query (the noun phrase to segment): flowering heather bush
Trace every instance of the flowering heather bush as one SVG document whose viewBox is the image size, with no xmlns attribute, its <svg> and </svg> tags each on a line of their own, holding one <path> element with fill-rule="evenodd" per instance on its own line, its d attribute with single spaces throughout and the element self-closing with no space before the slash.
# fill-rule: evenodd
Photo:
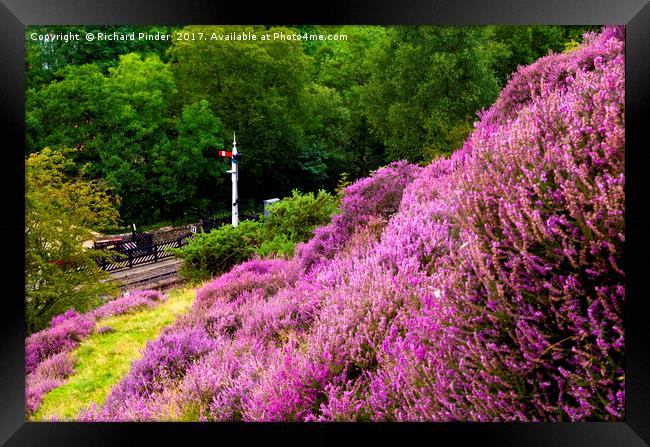
<svg viewBox="0 0 650 447">
<path fill-rule="evenodd" d="M 267 370 L 269 358 L 273 355 L 274 351 L 253 338 L 242 336 L 232 340 L 227 338 L 217 338 L 217 348 L 196 364 L 192 366 L 179 387 L 180 392 L 174 404 L 180 409 L 181 413 L 203 421 L 238 421 L 243 419 L 248 403 L 249 397 L 259 377 Z"/>
<path fill-rule="evenodd" d="M 624 73 L 623 44 L 620 33 L 611 28 L 573 57 L 575 76 L 567 76 L 560 86 L 547 85 L 513 120 L 497 128 L 476 132 L 471 140 L 474 150 L 460 183 L 462 190 L 458 211 L 462 222 L 461 238 L 469 243 L 461 259 L 472 272 L 456 290 L 465 294 L 458 307 L 466 312 L 467 329 L 475 334 L 465 347 L 467 358 L 461 367 L 469 374 L 480 367 L 482 380 L 476 382 L 470 398 L 475 413 L 489 420 L 520 412 L 525 419 L 576 420 L 622 418 L 624 385 L 623 356 L 624 337 L 622 316 L 624 297 L 623 251 L 624 243 Z M 490 363 L 480 361 L 490 352 Z M 586 53 L 592 62 L 586 63 Z"/>
<path fill-rule="evenodd" d="M 67 353 L 75 349 L 83 339 L 87 338 L 94 330 L 96 324 L 95 320 L 128 312 L 137 309 L 154 306 L 164 299 L 163 295 L 153 290 L 141 290 L 111 301 L 86 314 L 80 314 L 71 309 L 53 318 L 49 327 L 32 335 L 26 339 L 25 358 L 27 413 L 31 414 L 37 409 L 46 393 L 62 384 L 64 378 L 72 374 L 73 366 Z M 101 333 L 112 332 L 113 328 L 103 327 L 97 331 Z"/>
<path fill-rule="evenodd" d="M 457 235 L 448 241 L 455 248 L 431 278 L 439 296 L 423 295 L 421 305 L 407 317 L 401 328 L 394 327 L 384 343 L 385 367 L 373 378 L 371 402 L 377 416 L 401 420 L 594 420 L 621 419 L 624 407 L 623 335 L 622 308 L 624 300 L 623 246 L 624 184 L 623 156 L 624 140 L 624 76 L 623 45 L 620 30 L 608 28 L 566 63 L 575 74 L 556 85 L 538 79 L 540 91 L 527 102 L 516 99 L 520 109 L 516 117 L 499 126 L 484 118 L 465 146 L 465 166 L 450 176 L 458 192 L 448 208 L 455 207 L 456 223 L 448 228 Z M 535 64 L 520 71 L 527 76 L 537 68 Z M 585 64 L 584 54 L 590 54 L 594 64 Z M 494 108 L 503 105 L 503 95 Z"/>
<path fill-rule="evenodd" d="M 74 313 L 74 315 L 69 314 L 65 318 L 53 319 L 55 325 L 33 334 L 26 339 L 26 374 L 32 373 L 40 363 L 50 356 L 60 353 L 73 350 L 78 344 L 83 339 L 90 335 L 94 328 L 95 323 L 93 319 L 87 316 Z"/>
<path fill-rule="evenodd" d="M 32 379 L 26 380 L 25 397 L 25 412 L 27 416 L 35 413 L 40 406 L 44 397 L 49 391 L 62 385 L 64 380 L 56 379 L 48 379 L 46 378 L 41 380 Z"/>
<path fill-rule="evenodd" d="M 55 379 L 60 378 L 64 378 L 72 374 L 74 370 L 74 361 L 68 353 L 60 353 L 50 357 L 41 363 L 39 365 L 33 375 L 43 378 Z"/>
<path fill-rule="evenodd" d="M 257 386 L 252 392 L 246 410 L 245 420 L 256 421 L 304 421 L 307 416 L 320 406 L 323 385 L 331 375 L 327 365 L 320 362 L 315 362 L 295 348 L 292 344 L 288 344 L 282 351 L 273 356 Z"/>
<path fill-rule="evenodd" d="M 44 361 L 39 364 L 35 371 L 26 377 L 26 386 L 25 395 L 26 399 L 25 410 L 28 415 L 34 413 L 40 405 L 45 394 L 51 390 L 63 384 L 63 381 L 74 372 L 74 361 L 67 352 L 62 352 L 49 357 Z"/>
<path fill-rule="evenodd" d="M 218 301 L 233 301 L 239 298 L 243 292 L 250 292 L 255 289 L 260 289 L 266 294 L 273 294 L 288 284 L 295 282 L 299 273 L 298 268 L 293 262 L 280 259 L 272 259 L 270 260 L 253 260 L 245 262 L 235 267 L 229 272 L 206 284 L 198 290 L 195 306 L 206 308 L 212 306 Z"/>
<path fill-rule="evenodd" d="M 25 389 L 26 402 L 25 407 L 26 415 L 29 416 L 37 410 L 41 403 L 44 395 L 51 390 L 63 384 L 65 378 L 72 373 L 74 365 L 67 351 L 72 351 L 79 343 L 83 339 L 90 335 L 94 328 L 94 320 L 84 315 L 80 315 L 71 310 L 59 316 L 54 317 L 49 328 L 33 334 L 26 339 L 25 364 L 25 372 L 26 376 Z"/>
<path fill-rule="evenodd" d="M 300 246 L 294 260 L 248 261 L 200 288 L 193 309 L 148 346 L 127 377 L 115 387 L 104 405 L 81 414 L 79 420 L 128 420 L 357 421 L 556 421 L 621 420 L 624 415 L 623 326 L 624 282 L 623 259 L 624 231 L 624 70 L 622 29 L 613 27 L 587 39 L 585 46 L 569 54 L 546 57 L 516 73 L 493 108 L 486 112 L 462 148 L 446 159 L 437 159 L 424 169 L 398 162 L 347 188 L 340 212 L 306 244 Z"/>
<path fill-rule="evenodd" d="M 88 313 L 89 316 L 95 319 L 107 318 L 108 317 L 123 314 L 140 310 L 146 307 L 154 307 L 166 298 L 161 293 L 155 290 L 138 290 L 110 301 Z"/>
<path fill-rule="evenodd" d="M 68 320 L 73 319 L 79 316 L 79 315 L 74 309 L 70 309 L 59 315 L 54 316 L 51 321 L 50 326 L 51 327 L 57 326 L 58 325 Z"/>
<path fill-rule="evenodd" d="M 624 40 L 624 27 L 612 27 L 605 27 L 601 34 L 588 33 L 584 37 L 584 43 L 572 52 L 568 53 L 552 54 L 542 58 L 528 66 L 520 67 L 503 90 L 495 103 L 482 117 L 482 124 L 501 124 L 515 117 L 523 106 L 531 102 L 533 98 L 542 96 L 544 92 L 553 89 L 566 89 L 577 72 L 592 71 L 597 68 L 595 64 L 609 64 L 618 55 L 620 45 Z"/>
<path fill-rule="evenodd" d="M 115 329 L 109 326 L 101 326 L 103 327 L 99 327 L 96 332 L 99 334 L 104 334 L 111 333 L 115 332 Z"/>
<path fill-rule="evenodd" d="M 292 332 L 303 332 L 309 328 L 319 312 L 323 297 L 315 285 L 305 282 L 301 282 L 294 287 L 288 287 L 281 290 L 276 294 L 262 299 L 245 301 L 237 311 L 240 316 L 241 326 L 239 334 L 267 342 L 276 342 L 280 343 L 286 341 L 283 337 Z"/>
<path fill-rule="evenodd" d="M 378 217 L 385 219 L 397 211 L 405 185 L 410 183 L 421 169 L 404 161 L 398 161 L 376 171 L 369 177 L 360 180 L 345 188 L 343 198 L 339 207 L 341 213 L 333 215 L 331 224 L 315 229 L 313 238 L 308 242 L 297 247 L 297 258 L 304 267 L 308 268 L 322 259 L 329 259 L 343 246 L 357 229 L 364 226 L 369 219 Z"/>
</svg>

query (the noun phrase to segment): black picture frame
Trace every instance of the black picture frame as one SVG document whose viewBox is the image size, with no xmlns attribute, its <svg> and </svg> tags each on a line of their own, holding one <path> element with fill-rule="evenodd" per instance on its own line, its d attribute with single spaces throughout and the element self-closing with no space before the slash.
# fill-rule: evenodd
<svg viewBox="0 0 650 447">
<path fill-rule="evenodd" d="M 226 436 L 236 436 L 239 444 L 252 435 L 310 444 L 312 439 L 344 440 L 353 435 L 364 435 L 366 444 L 389 436 L 417 436 L 429 443 L 476 443 L 501 446 L 583 445 L 594 446 L 641 446 L 650 444 L 650 350 L 645 342 L 647 307 L 643 280 L 647 270 L 648 239 L 644 217 L 647 138 L 644 133 L 650 104 L 650 0 L 508 0 L 504 1 L 468 0 L 350 1 L 333 1 L 315 4 L 286 2 L 255 5 L 246 2 L 195 0 L 186 1 L 102 0 L 0 0 L 0 78 L 2 87 L 0 100 L 3 128 L 3 170 L 1 175 L 3 202 L 0 223 L 5 239 L 4 262 L 1 270 L 6 290 L 2 308 L 3 321 L 0 325 L 0 441 L 10 446 L 43 445 L 136 445 L 146 440 L 147 444 L 187 442 L 188 436 L 203 434 L 218 442 L 225 442 Z M 24 248 L 19 235 L 23 227 L 24 194 L 24 29 L 26 25 L 51 24 L 256 24 L 510 24 L 626 24 L 626 312 L 626 413 L 624 422 L 554 423 L 301 424 L 77 423 L 26 423 L 24 419 L 24 316 L 21 284 L 24 274 L 20 260 Z"/>
</svg>

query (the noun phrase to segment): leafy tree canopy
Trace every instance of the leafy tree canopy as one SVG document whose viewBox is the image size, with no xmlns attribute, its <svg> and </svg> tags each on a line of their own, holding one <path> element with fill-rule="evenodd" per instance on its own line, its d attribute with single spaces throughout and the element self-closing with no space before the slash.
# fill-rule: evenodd
<svg viewBox="0 0 650 447">
<path fill-rule="evenodd" d="M 387 44 L 376 49 L 372 54 L 371 61 L 373 67 L 371 79 L 362 92 L 362 103 L 373 130 L 387 146 L 387 156 L 389 160 L 405 158 L 411 161 L 426 161 L 440 154 L 448 153 L 459 146 L 467 135 L 476 116 L 476 112 L 492 103 L 498 92 L 498 83 L 490 67 L 490 54 L 487 49 L 487 31 L 481 27 L 451 27 L 423 26 L 419 27 L 398 27 L 389 29 Z"/>
<path fill-rule="evenodd" d="M 41 329 L 47 325 L 52 317 L 72 307 L 79 311 L 87 310 L 97 304 L 100 296 L 115 292 L 114 286 L 100 280 L 106 277 L 105 273 L 97 270 L 93 255 L 82 247 L 84 241 L 92 239 L 91 229 L 114 224 L 118 217 L 116 206 L 119 202 L 104 182 L 87 180 L 67 157 L 70 151 L 56 151 L 46 148 L 41 152 L 30 155 L 26 162 L 25 265 L 26 280 L 25 289 L 27 331 L 32 332 Z"/>
<path fill-rule="evenodd" d="M 296 187 L 302 191 L 335 190 L 338 177 L 347 172 L 352 181 L 393 160 L 406 159 L 424 163 L 461 146 L 480 110 L 491 104 L 513 70 L 548 53 L 574 49 L 582 33 L 595 27 L 519 26 L 459 27 L 409 26 L 214 26 L 160 27 L 112 26 L 36 26 L 27 28 L 26 156 L 49 146 L 52 150 L 77 149 L 66 153 L 78 168 L 85 165 L 91 178 L 105 180 L 123 200 L 120 206 L 121 224 L 153 224 L 164 220 L 193 219 L 230 210 L 229 161 L 216 155 L 215 150 L 229 146 L 235 131 L 240 151 L 240 197 L 244 212 L 258 211 L 264 198 L 286 196 Z M 32 34 L 170 32 L 174 39 L 162 41 L 35 41 Z M 295 33 L 346 36 L 336 40 L 298 40 L 285 38 Z M 272 37 L 282 32 L 284 39 Z"/>
</svg>

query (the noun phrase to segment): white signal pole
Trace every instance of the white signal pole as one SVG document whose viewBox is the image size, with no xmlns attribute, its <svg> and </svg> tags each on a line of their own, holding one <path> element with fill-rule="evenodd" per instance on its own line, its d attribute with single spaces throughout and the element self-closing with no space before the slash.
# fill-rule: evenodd
<svg viewBox="0 0 650 447">
<path fill-rule="evenodd" d="M 231 173 L 232 183 L 232 223 L 233 227 L 237 227 L 239 222 L 238 211 L 238 162 L 237 158 L 236 137 L 234 132 L 233 134 L 233 147 L 231 161 L 231 170 L 227 172 Z"/>
</svg>

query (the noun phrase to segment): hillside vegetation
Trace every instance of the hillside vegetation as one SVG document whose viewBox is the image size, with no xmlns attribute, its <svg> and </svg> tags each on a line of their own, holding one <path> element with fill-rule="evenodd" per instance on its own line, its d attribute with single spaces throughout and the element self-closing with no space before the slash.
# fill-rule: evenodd
<svg viewBox="0 0 650 447">
<path fill-rule="evenodd" d="M 62 418 L 74 418 L 80 409 L 92 403 L 101 403 L 114 385 L 129 371 L 131 362 L 138 358 L 147 341 L 156 338 L 162 328 L 172 323 L 178 315 L 186 311 L 194 300 L 194 290 L 174 289 L 165 295 L 152 291 L 138 291 L 109 302 L 85 315 L 69 311 L 53 319 L 50 327 L 31 336 L 26 342 L 26 416 L 31 420 L 56 420 Z"/>
<path fill-rule="evenodd" d="M 388 163 L 403 160 L 424 165 L 461 147 L 471 132 L 479 110 L 492 105 L 514 70 L 552 52 L 568 51 L 579 46 L 584 32 L 600 29 L 592 25 L 568 26 L 457 26 L 275 25 L 116 26 L 112 25 L 30 25 L 25 28 L 26 79 L 25 90 L 25 322 L 27 336 L 47 328 L 52 318 L 72 308 L 84 313 L 101 304 L 99 297 L 116 296 L 119 292 L 96 265 L 111 252 L 82 249 L 99 234 L 111 235 L 217 219 L 232 214 L 230 160 L 218 152 L 230 149 L 236 133 L 238 154 L 238 195 L 240 216 L 260 214 L 265 199 L 284 198 L 264 225 L 243 223 L 238 231 L 226 226 L 193 242 L 179 255 L 185 258 L 182 274 L 191 281 L 203 281 L 224 273 L 253 256 L 292 258 L 296 244 L 309 240 L 314 228 L 326 224 L 338 206 L 340 184 L 361 179 Z M 66 39 L 61 36 L 98 36 L 100 32 L 116 39 Z M 164 40 L 142 38 L 121 40 L 120 36 L 166 36 Z M 212 35 L 233 38 L 212 40 Z"/>
<path fill-rule="evenodd" d="M 199 288 L 191 309 L 146 346 L 141 356 L 100 406 L 90 406 L 77 416 L 80 421 L 151 421 L 162 420 L 239 421 L 557 421 L 624 420 L 624 336 L 622 315 L 624 302 L 624 28 L 608 27 L 569 53 L 549 55 L 517 71 L 459 149 L 447 158 L 438 158 L 425 167 L 397 161 L 346 187 L 339 209 L 330 224 L 316 229 L 311 241 L 298 245 L 292 259 L 248 260 Z"/>
</svg>

